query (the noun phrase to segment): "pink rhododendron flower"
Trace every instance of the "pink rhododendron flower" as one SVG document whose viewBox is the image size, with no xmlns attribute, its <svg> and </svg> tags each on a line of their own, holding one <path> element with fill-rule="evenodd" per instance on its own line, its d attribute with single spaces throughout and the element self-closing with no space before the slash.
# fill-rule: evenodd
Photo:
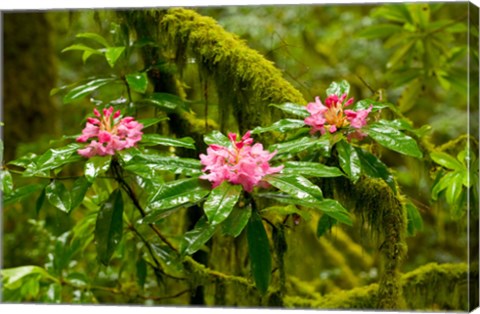
<svg viewBox="0 0 480 314">
<path fill-rule="evenodd" d="M 362 128 L 367 122 L 366 120 L 373 107 L 372 104 L 368 109 L 355 111 L 351 110 L 344 110 L 344 108 L 352 104 L 354 100 L 353 98 L 346 100 L 347 96 L 346 93 L 341 96 L 335 95 L 329 95 L 325 100 L 325 105 L 323 104 L 318 96 L 314 99 L 317 101 L 307 104 L 307 109 L 310 114 L 311 115 L 304 120 L 304 123 L 312 127 L 311 133 L 319 132 L 323 135 L 326 131 L 333 133 L 342 128 L 351 127 L 358 129 Z"/>
<path fill-rule="evenodd" d="M 224 181 L 227 181 L 233 184 L 241 184 L 246 192 L 251 192 L 255 186 L 268 186 L 267 182 L 262 182 L 263 177 L 268 174 L 276 173 L 283 169 L 283 165 L 278 167 L 270 167 L 269 162 L 277 152 L 271 153 L 263 149 L 263 145 L 260 143 L 253 144 L 253 140 L 250 136 L 251 132 L 249 131 L 237 142 L 237 135 L 230 132 L 228 136 L 231 142 L 231 148 L 213 144 L 207 148 L 207 155 L 203 154 L 200 155 L 201 162 L 204 166 L 203 170 L 205 174 L 199 177 L 208 180 L 212 183 L 213 189 Z"/>
<path fill-rule="evenodd" d="M 83 149 L 79 149 L 78 153 L 83 156 L 89 158 L 97 155 L 101 156 L 112 155 L 117 151 L 132 147 L 142 138 L 142 131 L 143 125 L 135 121 L 133 117 L 129 117 L 121 118 L 121 114 L 119 110 L 113 113 L 113 106 L 107 109 L 103 109 L 103 117 L 97 109 L 92 110 L 97 118 L 87 118 L 86 126 L 83 130 L 81 135 L 75 140 L 82 143 L 86 142 L 90 139 L 92 139 L 88 146 Z"/>
</svg>

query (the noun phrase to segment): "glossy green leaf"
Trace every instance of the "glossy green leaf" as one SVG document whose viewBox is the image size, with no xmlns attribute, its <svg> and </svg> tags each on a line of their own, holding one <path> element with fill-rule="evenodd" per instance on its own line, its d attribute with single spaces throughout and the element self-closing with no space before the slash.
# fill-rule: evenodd
<svg viewBox="0 0 480 314">
<path fill-rule="evenodd" d="M 326 165 L 315 162 L 305 162 L 289 161 L 284 163 L 284 167 L 281 172 L 285 174 L 302 175 L 308 177 L 335 177 L 344 176 L 343 172 L 339 169 L 335 167 L 326 166 Z"/>
<path fill-rule="evenodd" d="M 53 180 L 50 184 L 45 187 L 45 192 L 46 198 L 49 202 L 52 205 L 58 209 L 66 213 L 69 213 L 71 209 L 71 195 L 62 182 L 58 180 Z"/>
<path fill-rule="evenodd" d="M 319 201 L 323 199 L 323 195 L 321 189 L 310 181 L 304 177 L 299 175 L 288 175 L 277 174 L 264 177 L 264 180 L 281 191 L 286 193 L 295 198 L 314 202 Z"/>
<path fill-rule="evenodd" d="M 179 208 L 187 206 L 191 206 L 201 201 L 210 193 L 210 189 L 202 183 L 205 183 L 197 178 L 193 178 L 189 179 L 182 179 L 167 183 L 155 194 L 150 198 L 146 209 L 149 212 L 142 222 L 145 223 L 153 223 L 167 216 Z"/>
<path fill-rule="evenodd" d="M 431 152 L 430 156 L 434 162 L 448 169 L 460 171 L 466 169 L 466 167 L 458 160 L 454 157 L 446 153 L 442 152 Z"/>
<path fill-rule="evenodd" d="M 61 52 L 74 51 L 76 50 L 81 51 L 87 52 L 91 54 L 102 54 L 101 51 L 98 50 L 91 47 L 87 46 L 83 44 L 73 44 L 63 49 Z"/>
<path fill-rule="evenodd" d="M 317 226 L 316 234 L 318 238 L 322 236 L 331 230 L 331 229 L 337 222 L 337 220 L 325 214 L 323 214 L 319 220 Z"/>
<path fill-rule="evenodd" d="M 346 80 L 342 80 L 342 81 L 338 83 L 336 82 L 332 82 L 326 91 L 327 96 L 332 95 L 342 96 L 342 95 L 346 93 L 348 95 L 350 89 L 350 85 Z"/>
<path fill-rule="evenodd" d="M 453 205 L 457 203 L 458 203 L 463 187 L 463 179 L 464 179 L 463 175 L 467 173 L 457 172 L 455 172 L 451 178 L 450 182 L 446 189 L 446 195 L 445 193 L 446 199 L 448 204 Z"/>
<path fill-rule="evenodd" d="M 72 210 L 79 206 L 83 201 L 86 194 L 86 193 L 91 185 L 91 184 L 86 178 L 82 176 L 75 180 L 71 192 L 71 210 Z"/>
<path fill-rule="evenodd" d="M 185 233 L 185 234 L 180 245 L 180 252 L 182 255 L 186 254 L 190 255 L 201 249 L 204 244 L 212 237 L 216 230 L 217 226 L 215 225 L 211 225 L 203 215 L 193 229 Z"/>
<path fill-rule="evenodd" d="M 319 138 L 307 137 L 301 137 L 301 138 L 277 144 L 271 145 L 270 147 L 271 151 L 276 150 L 278 155 L 285 154 L 293 154 L 308 151 L 320 151 L 323 156 L 328 156 L 330 151 L 330 143 L 327 137 L 323 137 Z"/>
<path fill-rule="evenodd" d="M 195 142 L 191 137 L 178 138 L 180 139 L 160 135 L 158 134 L 143 134 L 142 139 L 140 143 L 145 146 L 153 146 L 158 145 L 176 147 L 181 147 L 189 149 L 195 149 Z"/>
<path fill-rule="evenodd" d="M 293 119 L 282 119 L 267 127 L 257 127 L 252 130 L 252 134 L 259 134 L 267 132 L 277 131 L 282 133 L 291 130 L 300 128 L 305 126 L 305 122 L 303 120 Z"/>
<path fill-rule="evenodd" d="M 417 158 L 422 158 L 423 154 L 420 150 L 415 140 L 409 136 L 391 127 L 386 126 L 378 123 L 373 123 L 364 131 L 372 138 L 380 144 L 385 147 L 392 150 L 405 155 Z"/>
<path fill-rule="evenodd" d="M 97 255 L 99 261 L 106 266 L 107 266 L 116 248 L 120 242 L 123 234 L 123 201 L 121 189 L 117 189 L 112 192 L 107 200 L 102 205 L 97 215 L 94 235 L 95 239 Z"/>
<path fill-rule="evenodd" d="M 241 208 L 237 206 L 235 206 L 231 213 L 227 218 L 222 224 L 222 230 L 224 234 L 229 235 L 235 237 L 239 236 L 246 226 L 252 213 L 252 209 L 250 203 L 246 206 Z"/>
<path fill-rule="evenodd" d="M 396 191 L 396 187 L 395 182 L 393 176 L 389 171 L 387 166 L 380 160 L 372 154 L 358 147 L 354 147 L 360 161 L 362 171 L 366 175 L 372 178 L 380 178 L 384 180 L 395 193 Z"/>
<path fill-rule="evenodd" d="M 44 188 L 44 184 L 29 184 L 31 185 L 26 185 L 13 190 L 13 192 L 7 195 L 3 195 L 3 205 L 7 205 L 18 202 L 24 198 L 35 192 L 36 192 Z"/>
<path fill-rule="evenodd" d="M 80 33 L 75 36 L 78 38 L 85 38 L 90 39 L 100 44 L 105 47 L 109 47 L 109 45 L 105 38 L 100 35 L 96 33 L 93 33 L 88 32 L 84 33 Z"/>
<path fill-rule="evenodd" d="M 415 235 L 417 231 L 422 231 L 423 229 L 423 220 L 418 210 L 415 205 L 411 202 L 410 201 L 405 204 L 405 208 L 407 213 L 407 231 L 410 236 L 411 236 Z"/>
<path fill-rule="evenodd" d="M 270 283 L 271 278 L 272 264 L 269 240 L 260 216 L 255 212 L 253 212 L 247 225 L 247 237 L 251 271 L 253 277 L 257 288 L 262 294 L 265 294 Z"/>
<path fill-rule="evenodd" d="M 198 175 L 202 173 L 202 167 L 199 160 L 191 158 L 183 158 L 172 156 L 167 157 L 154 154 L 138 154 L 134 156 L 129 160 L 124 168 L 125 170 L 129 170 L 132 167 L 136 167 L 136 164 L 142 164 L 152 168 L 152 170 L 159 171 L 169 171 L 177 174 L 194 175 Z"/>
<path fill-rule="evenodd" d="M 8 165 L 14 165 L 19 167 L 26 168 L 30 165 L 34 164 L 36 160 L 40 157 L 33 153 L 29 153 L 16 159 L 8 162 Z"/>
<path fill-rule="evenodd" d="M 116 78 L 99 78 L 90 81 L 85 84 L 77 86 L 69 91 L 63 98 L 63 102 L 66 104 L 73 102 L 74 100 L 78 100 L 83 98 L 101 87 L 113 82 L 117 80 Z"/>
<path fill-rule="evenodd" d="M 13 181 L 11 173 L 7 170 L 0 170 L 0 179 L 2 183 L 1 185 L 1 189 L 3 193 L 3 196 L 11 194 L 13 191 Z"/>
<path fill-rule="evenodd" d="M 307 109 L 306 106 L 292 103 L 286 103 L 282 104 L 272 104 L 269 106 L 273 106 L 280 109 L 286 113 L 303 118 L 310 116 L 310 114 Z"/>
<path fill-rule="evenodd" d="M 406 5 L 407 4 L 389 4 L 381 6 L 375 10 L 372 14 L 373 17 L 379 17 L 396 22 L 407 23 L 405 22 L 412 23 L 413 21 L 411 15 Z"/>
<path fill-rule="evenodd" d="M 77 153 L 77 150 L 84 146 L 76 143 L 72 143 L 66 146 L 58 148 L 50 149 L 40 156 L 36 158 L 34 163 L 29 163 L 23 175 L 26 176 L 32 176 L 43 173 L 65 165 L 71 163 L 79 161 L 84 158 Z"/>
<path fill-rule="evenodd" d="M 432 188 L 431 196 L 434 201 L 438 200 L 438 195 L 450 185 L 453 183 L 451 183 L 457 173 L 458 172 L 449 172 L 443 176 L 439 178 L 439 180 L 435 182 Z"/>
<path fill-rule="evenodd" d="M 231 145 L 231 142 L 227 136 L 226 136 L 222 133 L 216 130 L 215 130 L 204 136 L 204 142 L 208 145 L 216 144 L 221 146 L 228 147 Z"/>
<path fill-rule="evenodd" d="M 152 244 L 151 247 L 156 257 L 159 257 L 161 261 L 163 261 L 166 265 L 170 265 L 173 263 L 177 262 L 179 257 L 178 253 L 168 246 L 166 245 L 160 245 Z"/>
<path fill-rule="evenodd" d="M 137 103 L 151 105 L 159 108 L 163 110 L 168 112 L 172 112 L 178 110 L 188 110 L 189 106 L 189 102 L 175 95 L 167 93 L 154 93 L 146 97 L 139 101 Z"/>
<path fill-rule="evenodd" d="M 125 49 L 125 47 L 110 47 L 105 49 L 105 57 L 109 65 L 113 68 Z"/>
<path fill-rule="evenodd" d="M 148 87 L 148 78 L 146 72 L 141 72 L 143 73 L 137 73 L 129 74 L 125 75 L 125 80 L 126 78 L 127 83 L 132 90 L 139 93 L 145 93 Z"/>
<path fill-rule="evenodd" d="M 158 123 L 163 121 L 168 120 L 168 117 L 164 117 L 160 118 L 154 118 L 140 119 L 136 120 L 141 124 L 143 125 L 143 129 L 144 129 L 151 126 L 158 124 Z"/>
<path fill-rule="evenodd" d="M 357 153 L 353 146 L 343 140 L 339 142 L 335 146 L 337 150 L 339 161 L 340 166 L 342 169 L 352 181 L 352 182 L 356 182 L 360 177 L 361 171 L 361 162 Z"/>
<path fill-rule="evenodd" d="M 85 177 L 89 182 L 93 182 L 98 176 L 106 173 L 110 167 L 111 161 L 111 156 L 96 156 L 89 158 L 87 162 L 85 164 Z"/>
<path fill-rule="evenodd" d="M 350 213 L 337 201 L 332 199 L 324 199 L 318 206 L 314 208 L 321 211 L 327 215 L 333 218 L 339 222 L 349 225 L 353 224 Z"/>
<path fill-rule="evenodd" d="M 223 182 L 223 183 L 216 187 L 212 190 L 204 204 L 203 208 L 208 220 L 211 225 L 216 225 L 224 221 L 229 215 L 233 209 L 239 198 L 243 190 L 241 185 L 233 185 L 226 181 Z"/>
<path fill-rule="evenodd" d="M 28 276 L 33 275 L 39 275 L 42 277 L 52 278 L 47 272 L 44 268 L 37 266 L 30 265 L 28 266 L 23 266 L 12 268 L 1 269 L 0 272 L 2 279 L 2 286 L 7 289 L 13 290 L 19 288 L 22 284 L 23 279 Z"/>
<path fill-rule="evenodd" d="M 391 103 L 381 102 L 369 99 L 364 99 L 355 103 L 351 108 L 347 107 L 348 109 L 356 111 L 361 110 L 365 110 L 372 106 L 372 112 L 374 112 L 379 111 L 383 109 L 388 108 L 395 112 L 398 112 L 397 108 L 392 104 Z"/>
</svg>

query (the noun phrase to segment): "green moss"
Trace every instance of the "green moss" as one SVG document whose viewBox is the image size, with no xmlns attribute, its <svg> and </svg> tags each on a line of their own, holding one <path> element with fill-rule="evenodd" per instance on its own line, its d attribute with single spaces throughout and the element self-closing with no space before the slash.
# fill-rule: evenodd
<svg viewBox="0 0 480 314">
<path fill-rule="evenodd" d="M 226 119 L 231 108 L 242 133 L 259 125 L 265 125 L 279 118 L 279 112 L 267 106 L 271 103 L 277 103 L 290 102 L 305 103 L 302 95 L 283 78 L 280 71 L 270 62 L 254 50 L 250 49 L 244 42 L 234 35 L 225 31 L 214 19 L 202 16 L 193 11 L 179 8 L 175 8 L 167 11 L 159 24 L 166 41 L 175 53 L 175 59 L 180 62 L 185 62 L 188 56 L 195 58 L 196 62 L 200 64 L 201 70 L 214 80 L 217 90 L 220 103 L 220 116 Z"/>
<path fill-rule="evenodd" d="M 457 310 L 468 311 L 468 282 L 478 280 L 478 268 L 469 273 L 468 264 L 438 264 L 432 263 L 421 267 L 398 278 L 399 287 L 405 297 L 405 308 L 411 310 Z M 358 287 L 347 291 L 337 291 L 320 297 L 313 293 L 309 294 L 305 293 L 294 296 L 289 295 L 284 297 L 285 307 L 296 308 L 346 309 L 376 309 L 379 302 L 378 298 L 381 289 L 378 283 L 362 287 Z M 303 286 L 298 281 L 295 286 Z"/>
</svg>

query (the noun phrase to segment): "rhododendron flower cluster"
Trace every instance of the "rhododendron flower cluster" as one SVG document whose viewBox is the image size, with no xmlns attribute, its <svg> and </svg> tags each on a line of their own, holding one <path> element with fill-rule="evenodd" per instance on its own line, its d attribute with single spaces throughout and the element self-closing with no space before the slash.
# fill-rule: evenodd
<svg viewBox="0 0 480 314">
<path fill-rule="evenodd" d="M 253 139 L 249 137 L 251 133 L 249 130 L 237 143 L 237 134 L 231 133 L 228 136 L 231 142 L 231 148 L 213 144 L 207 148 L 207 155 L 203 154 L 200 155 L 201 162 L 205 167 L 202 169 L 206 173 L 199 178 L 209 180 L 214 188 L 223 182 L 227 181 L 233 184 L 241 184 L 246 192 L 251 192 L 255 186 L 267 187 L 268 183 L 261 181 L 265 175 L 276 173 L 282 170 L 283 166 L 275 167 L 271 167 L 269 162 L 276 153 L 276 151 L 271 153 L 263 149 L 262 143 L 255 143 L 252 147 Z"/>
<path fill-rule="evenodd" d="M 318 131 L 323 135 L 326 131 L 333 133 L 342 128 L 348 127 L 352 127 L 356 129 L 359 129 L 366 125 L 366 120 L 373 107 L 372 105 L 367 109 L 355 111 L 351 110 L 344 110 L 344 108 L 352 104 L 354 100 L 353 98 L 346 100 L 347 95 L 346 93 L 340 96 L 334 94 L 328 96 L 325 100 L 325 106 L 317 95 L 316 102 L 309 103 L 307 106 L 307 110 L 311 115 L 304 120 L 305 124 L 312 126 L 311 134 L 312 134 Z"/>
<path fill-rule="evenodd" d="M 83 156 L 89 158 L 97 155 L 101 156 L 112 155 L 117 151 L 132 147 L 142 138 L 142 131 L 143 125 L 130 117 L 121 118 L 120 109 L 113 114 L 113 106 L 107 109 L 103 109 L 103 115 L 96 109 L 92 110 L 97 118 L 87 118 L 86 126 L 83 130 L 81 135 L 75 140 L 82 143 L 86 142 L 90 139 L 93 139 L 85 149 L 79 149 L 78 153 Z"/>
</svg>

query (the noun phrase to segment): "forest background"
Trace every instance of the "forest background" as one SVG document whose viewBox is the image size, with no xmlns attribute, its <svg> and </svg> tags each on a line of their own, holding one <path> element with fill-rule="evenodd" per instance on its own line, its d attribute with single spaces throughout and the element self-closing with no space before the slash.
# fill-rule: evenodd
<svg viewBox="0 0 480 314">
<path fill-rule="evenodd" d="M 350 95 L 360 99 L 378 95 L 398 106 L 416 129 L 424 127 L 424 141 L 456 156 L 464 147 L 467 133 L 478 134 L 478 129 L 468 130 L 466 120 L 468 114 L 479 115 L 468 111 L 468 35 L 468 5 L 464 3 L 418 5 L 410 12 L 429 12 L 417 17 L 437 32 L 439 42 L 427 51 L 415 42 L 411 44 L 399 41 L 398 33 L 419 31 L 409 28 L 409 21 L 396 16 L 391 6 L 371 5 L 334 5 L 195 8 L 199 14 L 213 17 L 228 31 L 236 34 L 281 70 L 284 77 L 309 102 L 326 90 L 332 81 L 347 80 L 350 84 Z M 76 34 L 92 32 L 106 37 L 114 33 L 118 17 L 114 12 L 98 10 L 82 10 L 4 15 L 4 77 L 4 161 L 8 162 L 28 153 L 40 154 L 50 148 L 52 139 L 80 132 L 80 118 L 90 113 L 91 103 L 88 99 L 71 104 L 63 104 L 61 95 L 50 95 L 51 90 L 112 69 L 104 60 L 91 58 L 85 63 L 73 52 L 60 52 L 77 41 Z M 410 228 L 407 239 L 408 253 L 403 262 L 402 272 L 408 272 L 430 263 L 465 263 L 468 257 L 467 204 L 453 204 L 440 196 L 439 201 L 432 202 L 433 172 L 439 170 L 420 161 L 383 150 L 382 159 L 392 170 L 402 190 L 412 201 L 421 218 Z M 310 284 L 314 291 L 331 292 L 335 288 L 324 286 L 325 279 L 333 282 L 333 286 L 349 289 L 378 280 L 378 261 L 375 244 L 364 240 L 361 231 L 342 227 L 318 239 L 313 230 L 304 230 L 308 238 L 293 250 L 287 260 L 303 259 L 304 252 L 309 252 L 309 267 L 297 268 L 295 263 L 286 263 L 287 274 L 304 281 L 315 278 Z M 38 203 L 38 192 L 6 206 L 3 213 L 3 268 L 9 268 L 27 265 L 46 265 L 52 261 L 48 253 L 56 252 L 62 234 L 74 227 L 77 219 L 83 218 L 83 213 L 78 210 L 67 215 L 50 204 L 32 209 L 32 204 Z M 202 122 L 208 118 L 220 123 L 221 110 L 209 85 L 193 70 L 187 68 L 183 78 L 191 108 Z M 122 303 L 127 301 L 121 296 L 96 295 L 82 289 L 80 294 L 73 292 L 68 302 L 93 302 Z M 72 263 L 72 268 L 81 268 L 96 260 L 95 250 L 86 250 L 81 256 L 69 256 L 63 263 Z M 38 287 L 30 280 L 21 295 L 22 301 L 34 301 L 47 286 Z M 65 295 L 54 293 L 54 300 L 47 293 L 44 302 L 65 301 Z M 186 303 L 185 298 L 167 300 L 165 304 Z M 224 132 L 228 124 L 232 121 L 223 121 Z M 205 101 L 210 104 L 205 112 Z"/>
</svg>

